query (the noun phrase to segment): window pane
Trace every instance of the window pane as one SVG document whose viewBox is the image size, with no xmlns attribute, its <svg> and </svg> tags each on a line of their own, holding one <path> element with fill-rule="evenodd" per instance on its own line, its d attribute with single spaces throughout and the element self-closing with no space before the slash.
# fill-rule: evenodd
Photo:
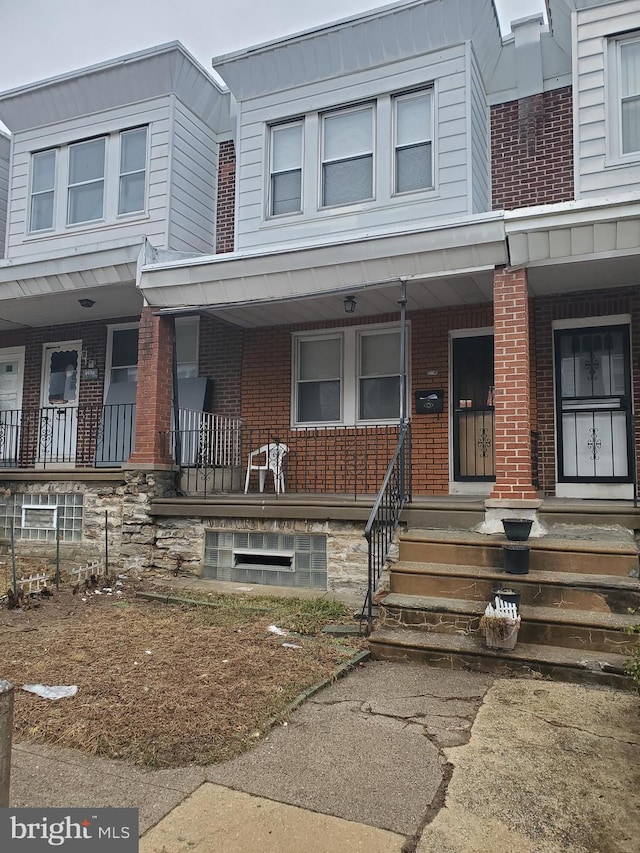
<svg viewBox="0 0 640 853">
<path fill-rule="evenodd" d="M 144 211 L 145 172 L 120 176 L 120 188 L 118 213 L 122 214 Z"/>
<path fill-rule="evenodd" d="M 54 194 L 52 190 L 51 192 L 41 193 L 32 197 L 31 204 L 30 230 L 35 231 L 52 228 L 53 224 L 53 208 Z"/>
<path fill-rule="evenodd" d="M 360 372 L 362 376 L 379 376 L 398 375 L 400 367 L 400 333 L 386 334 L 377 334 L 363 335 L 360 339 Z"/>
<path fill-rule="evenodd" d="M 360 380 L 360 420 L 386 420 L 398 418 L 400 410 L 400 389 L 399 376 L 391 377 Z"/>
<path fill-rule="evenodd" d="M 55 151 L 47 151 L 33 155 L 32 164 L 33 171 L 32 180 L 32 192 L 38 192 L 50 190 L 54 189 L 55 165 Z"/>
<path fill-rule="evenodd" d="M 622 149 L 623 153 L 627 153 L 640 151 L 640 98 L 636 98 L 622 103 Z"/>
<path fill-rule="evenodd" d="M 146 169 L 146 148 L 147 132 L 146 128 L 142 128 L 135 130 L 125 132 L 121 134 L 121 155 L 120 172 L 125 173 L 144 170 Z"/>
<path fill-rule="evenodd" d="M 324 160 L 341 159 L 372 152 L 372 109 L 368 108 L 324 117 Z"/>
<path fill-rule="evenodd" d="M 370 155 L 365 157 L 329 164 L 323 165 L 323 206 L 334 205 L 349 203 L 372 198 L 373 194 L 373 184 L 372 169 L 373 159 Z"/>
<path fill-rule="evenodd" d="M 276 172 L 296 169 L 300 168 L 302 161 L 302 125 L 295 125 L 295 126 L 276 128 L 272 128 L 272 171 Z"/>
<path fill-rule="evenodd" d="M 341 351 L 340 338 L 330 338 L 325 340 L 303 340 L 299 342 L 299 368 L 298 379 L 303 380 L 330 379 L 341 377 Z"/>
<path fill-rule="evenodd" d="M 74 184 L 104 178 L 105 141 L 104 138 L 78 144 L 69 147 L 69 183 Z"/>
<path fill-rule="evenodd" d="M 621 68 L 621 82 L 622 90 L 621 94 L 623 98 L 636 95 L 640 95 L 640 41 L 625 43 L 620 46 Z"/>
<path fill-rule="evenodd" d="M 137 382 L 137 366 L 131 367 L 116 368 L 111 370 L 111 383 Z"/>
<path fill-rule="evenodd" d="M 396 151 L 396 193 L 404 192 L 432 187 L 431 143 L 425 143 Z"/>
<path fill-rule="evenodd" d="M 326 381 L 324 382 L 312 382 L 298 384 L 298 422 L 310 422 L 340 421 L 340 381 Z"/>
<path fill-rule="evenodd" d="M 131 329 L 120 329 L 113 330 L 112 345 L 112 358 L 111 363 L 113 367 L 117 367 L 129 365 L 136 365 L 138 360 L 138 328 Z"/>
<path fill-rule="evenodd" d="M 103 182 L 98 182 L 69 188 L 69 209 L 68 222 L 72 224 L 82 222 L 101 219 L 103 215 Z"/>
<path fill-rule="evenodd" d="M 178 364 L 193 363 L 197 363 L 198 357 L 197 351 L 198 333 L 198 327 L 197 323 L 188 323 L 176 322 L 175 329 L 176 351 Z"/>
<path fill-rule="evenodd" d="M 272 214 L 277 215 L 301 211 L 301 170 L 272 175 Z"/>
<path fill-rule="evenodd" d="M 431 136 L 430 94 L 424 93 L 419 95 L 396 99 L 396 143 L 400 146 L 412 145 L 430 140 Z"/>
</svg>

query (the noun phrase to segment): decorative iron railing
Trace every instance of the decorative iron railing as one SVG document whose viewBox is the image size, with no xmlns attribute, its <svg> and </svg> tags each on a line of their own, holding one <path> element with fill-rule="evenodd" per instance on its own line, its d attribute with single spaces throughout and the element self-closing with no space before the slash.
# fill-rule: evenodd
<svg viewBox="0 0 640 853">
<path fill-rule="evenodd" d="M 410 424 L 406 423 L 401 428 L 396 449 L 389 463 L 384 479 L 365 528 L 365 535 L 368 545 L 368 585 L 362 615 L 366 613 L 368 634 L 372 632 L 373 600 L 380 577 L 389 555 L 389 551 L 399 524 L 402 509 L 411 496 L 411 437 Z"/>
<path fill-rule="evenodd" d="M 30 409 L 0 411 L 0 467 L 21 468 L 57 466 L 64 465 L 83 467 L 119 467 L 128 460 L 133 450 L 135 431 L 135 404 L 115 404 L 111 405 L 53 406 Z"/>
</svg>

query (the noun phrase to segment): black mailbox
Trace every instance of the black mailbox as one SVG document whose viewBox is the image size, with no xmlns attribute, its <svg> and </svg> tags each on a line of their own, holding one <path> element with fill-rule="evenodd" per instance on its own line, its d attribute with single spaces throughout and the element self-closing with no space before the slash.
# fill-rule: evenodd
<svg viewBox="0 0 640 853">
<path fill-rule="evenodd" d="M 429 390 L 420 390 L 415 392 L 415 406 L 416 414 L 431 414 L 442 413 L 443 407 L 444 391 L 441 389 L 433 389 Z"/>
</svg>

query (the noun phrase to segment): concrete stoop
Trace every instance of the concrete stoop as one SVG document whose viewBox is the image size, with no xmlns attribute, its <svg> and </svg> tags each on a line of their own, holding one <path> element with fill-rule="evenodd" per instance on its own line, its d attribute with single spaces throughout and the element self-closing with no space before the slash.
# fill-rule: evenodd
<svg viewBox="0 0 640 853">
<path fill-rule="evenodd" d="M 640 609 L 640 583 L 638 579 L 638 551 L 633 535 L 620 527 L 561 526 L 543 538 L 530 540 L 530 573 L 523 575 L 507 574 L 503 568 L 503 547 L 507 538 L 452 530 L 408 530 L 400 536 L 400 559 L 390 570 L 390 593 L 381 601 L 379 622 L 369 641 L 372 653 L 377 659 L 422 661 L 437 666 L 545 677 L 574 682 L 595 683 L 631 689 L 634 685 L 624 671 L 624 663 L 640 644 L 640 635 L 629 635 L 626 630 L 640 621 L 640 616 L 630 614 L 630 609 Z M 515 650 L 489 650 L 480 629 L 480 619 L 494 588 L 505 585 L 521 591 L 521 625 Z"/>
</svg>

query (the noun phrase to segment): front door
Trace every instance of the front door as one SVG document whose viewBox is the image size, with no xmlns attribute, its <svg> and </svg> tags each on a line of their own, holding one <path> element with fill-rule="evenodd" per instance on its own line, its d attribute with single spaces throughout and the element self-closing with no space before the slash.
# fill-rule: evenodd
<svg viewBox="0 0 640 853">
<path fill-rule="evenodd" d="M 78 381 L 81 350 L 79 343 L 72 342 L 54 345 L 46 345 L 44 349 L 44 359 L 38 461 L 42 464 L 75 464 L 76 453 L 78 416 Z"/>
<path fill-rule="evenodd" d="M 632 482 L 632 422 L 629 329 L 627 325 L 606 326 L 555 330 L 557 449 L 558 485 L 561 493 L 563 484 L 628 484 Z M 584 496 L 598 496 L 585 491 Z"/>
<path fill-rule="evenodd" d="M 0 350 L 0 466 L 11 466 L 17 464 L 20 456 L 20 436 L 24 359 L 24 347 Z"/>
<path fill-rule="evenodd" d="M 494 335 L 484 334 L 475 336 L 456 337 L 452 339 L 453 399 L 453 470 L 455 481 L 490 481 L 495 479 L 494 448 L 494 411 L 493 402 L 494 380 Z"/>
</svg>

